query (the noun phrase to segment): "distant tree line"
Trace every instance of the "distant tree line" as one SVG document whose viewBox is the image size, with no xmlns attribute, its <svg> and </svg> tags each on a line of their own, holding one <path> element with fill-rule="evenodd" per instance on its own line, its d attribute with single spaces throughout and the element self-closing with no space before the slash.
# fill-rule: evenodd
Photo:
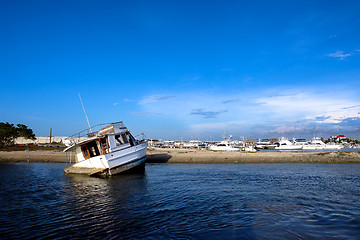
<svg viewBox="0 0 360 240">
<path fill-rule="evenodd" d="M 33 130 L 28 128 L 28 126 L 21 124 L 17 124 L 16 126 L 7 122 L 6 123 L 2 122 L 0 122 L 0 146 L 7 146 L 14 145 L 14 143 L 15 139 L 19 137 L 23 137 L 26 139 L 36 140 L 35 133 L 34 135 Z"/>
</svg>

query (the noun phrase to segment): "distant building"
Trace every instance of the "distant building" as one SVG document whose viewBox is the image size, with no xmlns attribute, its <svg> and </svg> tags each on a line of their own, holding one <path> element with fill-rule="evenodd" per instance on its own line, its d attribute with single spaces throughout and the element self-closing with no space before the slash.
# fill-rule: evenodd
<svg viewBox="0 0 360 240">
<path fill-rule="evenodd" d="M 156 146 L 160 145 L 162 139 L 148 139 L 148 145 L 151 146 Z"/>
<path fill-rule="evenodd" d="M 348 138 L 343 135 L 340 135 L 336 136 L 330 136 L 330 140 L 333 141 L 335 141 L 340 142 L 344 140 L 348 140 Z"/>
<path fill-rule="evenodd" d="M 34 140 L 26 139 L 22 137 L 17 138 L 14 142 L 15 142 L 16 145 L 41 145 L 54 143 L 63 144 L 65 143 L 65 139 L 69 137 L 60 137 L 52 136 L 51 139 L 48 135 L 48 137 L 36 136 L 36 139 Z M 76 139 L 80 140 L 84 140 L 87 138 L 85 137 L 80 137 L 82 138 L 76 138 Z"/>
</svg>

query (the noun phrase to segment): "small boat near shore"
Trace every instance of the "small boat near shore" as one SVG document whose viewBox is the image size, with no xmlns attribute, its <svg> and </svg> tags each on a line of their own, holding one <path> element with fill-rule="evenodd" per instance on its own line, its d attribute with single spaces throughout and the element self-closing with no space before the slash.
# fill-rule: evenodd
<svg viewBox="0 0 360 240">
<path fill-rule="evenodd" d="M 63 152 L 68 152 L 75 153 L 75 163 L 69 167 L 65 168 L 65 173 L 77 173 L 82 174 L 108 176 L 132 169 L 136 167 L 140 167 L 145 164 L 146 156 L 147 141 L 143 134 L 137 139 L 133 137 L 129 130 L 125 126 L 122 122 L 115 122 L 117 123 L 105 124 L 94 126 L 101 129 L 98 131 L 93 131 L 94 127 L 90 128 L 72 136 L 66 139 L 67 148 Z"/>
</svg>

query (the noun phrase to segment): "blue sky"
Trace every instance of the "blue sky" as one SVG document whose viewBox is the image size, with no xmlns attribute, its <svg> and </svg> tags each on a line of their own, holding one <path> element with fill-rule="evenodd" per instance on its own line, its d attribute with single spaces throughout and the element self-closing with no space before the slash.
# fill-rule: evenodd
<svg viewBox="0 0 360 240">
<path fill-rule="evenodd" d="M 309 138 L 315 135 L 327 138 L 331 135 L 343 134 L 360 139 L 360 1 L 156 1 L 92 1 L 88 0 L 56 1 L 5 1 L 0 2 L 0 65 L 0 121 L 25 124 L 32 128 L 37 136 L 47 136 L 51 127 L 56 136 L 66 136 L 88 128 L 78 95 L 80 91 L 91 125 L 107 122 L 123 121 L 135 135 L 144 132 L 149 138 L 218 140 L 225 133 L 237 139 L 243 136 L 249 138 L 280 137 L 280 136 Z"/>
</svg>

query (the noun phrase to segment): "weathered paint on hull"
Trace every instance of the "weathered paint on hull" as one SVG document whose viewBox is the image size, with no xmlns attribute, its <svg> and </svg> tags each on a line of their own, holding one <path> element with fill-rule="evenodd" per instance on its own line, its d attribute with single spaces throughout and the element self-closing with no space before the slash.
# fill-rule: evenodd
<svg viewBox="0 0 360 240">
<path fill-rule="evenodd" d="M 147 143 L 143 143 L 143 144 L 138 145 L 125 150 L 121 150 L 117 156 L 116 151 L 113 155 L 112 153 L 105 155 L 107 160 L 108 160 L 108 168 L 112 169 L 118 166 L 120 166 L 127 163 L 132 162 L 145 156 L 146 155 L 146 151 Z"/>
<path fill-rule="evenodd" d="M 140 166 L 145 163 L 146 159 L 146 157 L 142 157 L 142 158 L 134 160 L 135 161 L 128 162 L 113 168 L 84 168 L 73 166 L 68 167 L 64 170 L 66 174 L 85 174 L 91 176 L 108 176 L 118 174 L 122 172 L 128 171 L 139 166 Z"/>
<path fill-rule="evenodd" d="M 146 160 L 146 156 L 142 158 L 129 163 L 119 166 L 109 169 L 90 175 L 91 176 L 95 175 L 100 176 L 109 176 L 118 174 L 124 172 L 128 171 L 133 170 L 137 167 L 144 167 L 144 164 Z"/>
<path fill-rule="evenodd" d="M 92 176 L 93 175 L 111 175 L 126 171 L 141 164 L 145 162 L 146 158 L 146 152 L 147 142 L 139 145 L 123 150 L 117 152 L 111 153 L 104 155 L 95 157 L 75 164 L 69 167 L 65 168 L 65 173 L 70 174 L 84 174 Z"/>
</svg>

